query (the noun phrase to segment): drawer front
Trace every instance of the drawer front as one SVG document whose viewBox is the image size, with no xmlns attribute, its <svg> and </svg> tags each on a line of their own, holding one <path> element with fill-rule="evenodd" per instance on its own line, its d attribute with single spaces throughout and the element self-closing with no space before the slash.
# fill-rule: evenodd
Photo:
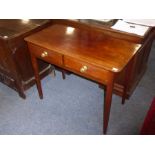
<svg viewBox="0 0 155 155">
<path fill-rule="evenodd" d="M 98 67 L 86 62 L 72 58 L 71 57 L 65 56 L 64 59 L 64 63 L 65 67 L 71 70 L 76 73 L 86 77 L 93 80 L 104 83 L 105 85 L 108 81 L 108 78 L 109 72 L 103 69 Z"/>
<path fill-rule="evenodd" d="M 62 55 L 51 50 L 49 50 L 45 48 L 40 47 L 32 44 L 28 44 L 29 49 L 31 52 L 32 53 L 38 58 L 50 63 L 53 64 L 60 66 L 63 64 L 62 57 Z"/>
</svg>

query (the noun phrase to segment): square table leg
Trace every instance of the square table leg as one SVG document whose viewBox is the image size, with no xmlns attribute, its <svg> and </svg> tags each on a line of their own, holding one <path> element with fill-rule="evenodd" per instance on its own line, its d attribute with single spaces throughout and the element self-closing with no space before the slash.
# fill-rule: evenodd
<svg viewBox="0 0 155 155">
<path fill-rule="evenodd" d="M 31 54 L 31 59 L 34 72 L 36 83 L 39 95 L 40 99 L 43 99 L 43 94 L 41 84 L 41 80 L 40 79 L 38 65 L 37 59 L 34 55 L 33 57 L 33 54 Z"/>
<path fill-rule="evenodd" d="M 104 114 L 103 119 L 104 117 L 103 122 L 104 120 L 103 125 L 104 125 L 103 128 L 103 134 L 106 134 L 109 120 L 110 112 L 111 107 L 112 97 L 114 82 L 114 75 L 112 72 L 110 76 L 109 75 L 109 80 L 106 86 L 104 97 L 104 112 L 103 116 Z"/>
</svg>

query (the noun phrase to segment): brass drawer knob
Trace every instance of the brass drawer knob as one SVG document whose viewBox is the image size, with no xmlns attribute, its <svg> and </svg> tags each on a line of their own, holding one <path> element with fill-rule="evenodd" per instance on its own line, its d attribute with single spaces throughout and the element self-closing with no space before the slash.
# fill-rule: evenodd
<svg viewBox="0 0 155 155">
<path fill-rule="evenodd" d="M 83 66 L 80 70 L 81 73 L 86 72 L 88 68 L 87 66 Z"/>
<path fill-rule="evenodd" d="M 48 52 L 46 51 L 44 51 L 41 55 L 41 57 L 45 57 L 48 56 Z"/>
</svg>

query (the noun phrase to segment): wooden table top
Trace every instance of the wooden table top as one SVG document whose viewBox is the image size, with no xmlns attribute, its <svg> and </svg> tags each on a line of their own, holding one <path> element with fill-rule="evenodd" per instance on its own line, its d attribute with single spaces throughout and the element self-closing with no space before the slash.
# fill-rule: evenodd
<svg viewBox="0 0 155 155">
<path fill-rule="evenodd" d="M 62 25 L 58 25 L 56 24 L 42 30 L 30 36 L 25 38 L 25 40 L 29 42 L 37 45 L 64 55 L 70 56 L 77 59 L 85 61 L 100 67 L 113 72 L 120 72 L 127 64 L 133 56 L 138 50 L 141 46 L 141 45 L 114 38 L 99 32 L 83 30 L 78 28 L 70 27 Z"/>
<path fill-rule="evenodd" d="M 43 25 L 44 24 L 49 22 L 49 20 L 35 19 L 31 19 L 27 20 L 21 19 L 0 19 L 0 38 L 5 38 L 3 39 L 11 38 L 15 37 L 30 31 L 30 30 L 35 29 L 35 28 Z"/>
</svg>

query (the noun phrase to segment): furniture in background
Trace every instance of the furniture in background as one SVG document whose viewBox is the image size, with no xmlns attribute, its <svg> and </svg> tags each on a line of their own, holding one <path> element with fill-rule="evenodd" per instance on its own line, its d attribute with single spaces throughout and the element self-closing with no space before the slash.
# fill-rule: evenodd
<svg viewBox="0 0 155 155">
<path fill-rule="evenodd" d="M 34 69 L 37 86 L 40 98 L 43 99 L 43 94 L 41 86 L 40 76 L 39 76 L 37 59 L 40 59 L 64 69 L 72 72 L 86 78 L 93 80 L 106 86 L 105 94 L 104 111 L 104 133 L 106 133 L 109 119 L 111 104 L 113 90 L 113 86 L 116 79 L 116 75 L 119 74 L 126 66 L 126 71 L 125 75 L 126 83 L 130 82 L 131 73 L 132 75 L 133 61 L 134 57 L 139 53 L 137 53 L 140 49 L 141 45 L 139 44 L 129 42 L 115 38 L 109 36 L 99 32 L 84 30 L 77 28 L 57 24 L 53 24 L 53 25 L 43 30 L 33 34 L 25 38 L 27 42 L 31 57 L 32 64 Z M 125 101 L 125 95 L 123 95 L 121 100 Z M 126 94 L 126 88 L 123 93 Z"/>
<path fill-rule="evenodd" d="M 146 116 L 142 127 L 141 130 L 140 134 L 143 135 L 155 135 L 155 97 L 152 101 L 151 105 Z"/>
<path fill-rule="evenodd" d="M 32 65 L 30 59 L 30 57 L 26 43 L 23 38 L 46 27 L 50 25 L 51 24 L 51 20 L 13 20 L 2 20 L 1 18 L 0 23 L 0 81 L 17 91 L 22 98 L 26 98 L 24 91 L 26 90 L 35 83 L 33 70 L 32 69 Z M 39 61 L 39 69 L 40 77 L 42 78 L 44 77 L 52 71 L 52 66 L 40 60 Z"/>
<path fill-rule="evenodd" d="M 120 96 L 126 95 L 124 96 L 126 97 L 124 98 L 129 99 L 131 95 L 135 89 L 140 80 L 143 76 L 147 68 L 147 64 L 151 48 L 154 37 L 155 36 L 153 27 L 150 27 L 148 31 L 146 32 L 144 36 L 142 36 L 126 32 L 118 30 L 113 29 L 111 28 L 117 21 L 116 19 L 112 20 L 109 22 L 102 22 L 95 20 L 86 19 L 78 20 L 71 20 L 65 19 L 61 20 L 55 19 L 54 21 L 53 19 L 53 24 L 60 24 L 69 26 L 73 26 L 73 27 L 82 29 L 90 31 L 94 31 L 102 33 L 103 35 L 107 35 L 110 37 L 116 38 L 127 41 L 131 43 L 141 44 L 142 45 L 142 49 L 136 55 L 132 61 L 133 66 L 132 73 L 130 79 L 130 80 L 127 84 L 126 82 L 125 75 L 127 68 L 124 68 L 122 72 L 120 74 L 116 75 L 116 80 L 114 84 L 114 93 Z M 124 93 L 124 89 L 126 93 L 125 95 Z M 124 103 L 123 99 L 122 102 L 123 103 Z"/>
</svg>

